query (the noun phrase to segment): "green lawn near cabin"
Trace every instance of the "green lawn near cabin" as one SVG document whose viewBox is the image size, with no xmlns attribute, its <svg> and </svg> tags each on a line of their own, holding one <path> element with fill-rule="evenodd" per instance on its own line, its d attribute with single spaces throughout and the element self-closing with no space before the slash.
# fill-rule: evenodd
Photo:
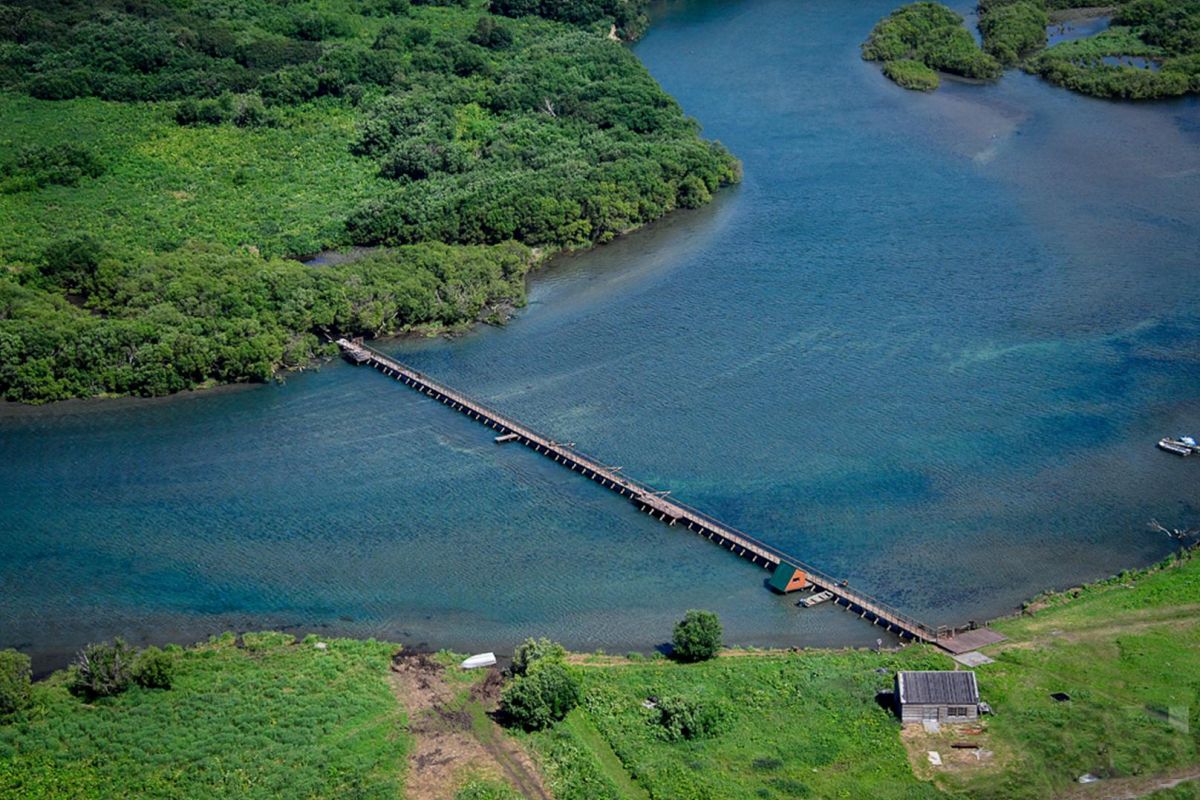
<svg viewBox="0 0 1200 800">
<path fill-rule="evenodd" d="M 397 798 L 401 793 L 408 742 L 404 732 L 405 718 L 387 684 L 388 662 L 396 646 L 375 641 L 329 640 L 327 650 L 317 650 L 312 641 L 297 643 L 287 634 L 245 634 L 240 641 L 230 634 L 186 650 L 171 648 L 178 662 L 175 684 L 169 691 L 132 688 L 120 696 L 88 702 L 67 693 L 65 672 L 34 685 L 34 706 L 23 720 L 0 726 L 0 796 L 7 798 L 94 798 L 211 797 Z"/>
<path fill-rule="evenodd" d="M 654 798 L 682 800 L 689 798 L 926 798 L 939 796 L 934 787 L 913 777 L 894 716 L 875 701 L 877 692 L 890 691 L 895 669 L 947 669 L 950 660 L 923 647 L 892 653 L 841 651 L 757 654 L 720 657 L 712 661 L 687 665 L 661 660 L 616 665 L 580 667 L 585 687 L 584 705 L 561 726 L 532 737 L 552 773 L 579 775 L 603 790 L 564 792 L 559 797 Z M 719 735 L 706 739 L 667 741 L 661 734 L 656 710 L 642 705 L 647 699 L 672 694 L 688 696 L 722 707 L 727 719 Z M 614 776 L 608 750 L 614 753 L 625 773 Z M 589 731 L 593 725 L 605 742 L 597 747 Z M 636 791 L 628 789 L 628 780 L 636 781 Z"/>
<path fill-rule="evenodd" d="M 1155 570 L 1122 574 L 1114 579 L 1034 601 L 1034 614 L 1001 621 L 994 626 L 1011 640 L 984 650 L 997 662 L 977 669 L 981 693 L 998 711 L 989 724 L 991 735 L 1011 748 L 1018 758 L 999 777 L 962 786 L 974 798 L 1045 797 L 1060 793 L 1081 774 L 1091 773 L 1110 779 L 1155 775 L 1200 762 L 1200 559 L 1185 556 Z M 1056 691 L 1068 694 L 1071 700 L 1058 703 L 1049 696 Z"/>
<path fill-rule="evenodd" d="M 982 697 L 997 713 L 983 719 L 984 735 L 957 737 L 976 741 L 995 755 L 981 769 L 925 769 L 925 751 L 940 745 L 913 745 L 913 763 L 922 763 L 922 781 L 914 775 L 895 715 L 875 704 L 875 692 L 890 690 L 896 669 L 955 669 L 950 658 L 928 646 L 912 646 L 894 654 L 853 651 L 750 652 L 687 666 L 660 659 L 575 658 L 585 686 L 584 704 L 556 728 L 530 737 L 560 798 L 916 798 L 945 796 L 969 798 L 1047 798 L 1065 793 L 1088 771 L 1108 780 L 1155 782 L 1200 766 L 1200 560 L 1185 553 L 1159 566 L 1035 600 L 1026 614 L 994 623 L 1010 640 L 985 650 L 996 662 L 976 669 Z M 726 725 L 717 736 L 701 740 L 666 741 L 646 699 L 676 693 L 725 709 Z M 1184 784 L 1152 796 L 1194 799 L 1198 786 Z M 1055 702 L 1052 692 L 1067 692 L 1071 701 Z M 951 731 L 939 740 L 946 749 L 956 737 Z"/>
</svg>

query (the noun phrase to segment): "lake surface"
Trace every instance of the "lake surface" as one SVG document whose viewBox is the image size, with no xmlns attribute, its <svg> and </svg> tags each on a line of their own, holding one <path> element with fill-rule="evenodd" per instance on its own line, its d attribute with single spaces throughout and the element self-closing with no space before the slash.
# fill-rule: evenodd
<svg viewBox="0 0 1200 800">
<path fill-rule="evenodd" d="M 505 329 L 487 328 L 461 339 L 394 342 L 385 347 L 413 365 L 936 624 L 1004 614 L 1031 594 L 1146 564 L 1169 554 L 1172 542 L 1145 529 L 1152 516 L 1170 526 L 1200 524 L 1200 464 L 1156 451 L 1159 436 L 1200 430 L 1200 103 L 1119 104 L 1079 97 L 1014 71 L 991 87 L 948 81 L 933 95 L 901 91 L 858 57 L 858 43 L 893 3 L 826 0 L 673 1 L 656 7 L 657 22 L 635 51 L 684 108 L 745 161 L 745 181 L 707 208 L 687 213 L 588 254 L 563 260 L 533 279 L 529 306 Z M 692 606 L 719 611 L 730 643 L 757 645 L 873 644 L 880 631 L 833 607 L 803 610 L 763 589 L 764 572 L 687 533 L 652 522 L 621 499 L 521 447 L 496 447 L 486 429 L 373 372 L 336 361 L 279 385 L 174 398 L 0 410 L 0 646 L 19 646 L 53 668 L 84 642 L 121 633 L 134 641 L 191 641 L 222 630 L 288 627 L 503 653 L 524 635 L 551 635 L 578 649 L 648 650 L 669 639 L 671 623 Z"/>
</svg>

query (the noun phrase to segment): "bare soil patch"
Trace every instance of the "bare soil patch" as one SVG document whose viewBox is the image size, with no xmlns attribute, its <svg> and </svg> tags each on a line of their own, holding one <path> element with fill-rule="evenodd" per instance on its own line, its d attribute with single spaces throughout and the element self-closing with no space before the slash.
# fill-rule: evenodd
<svg viewBox="0 0 1200 800">
<path fill-rule="evenodd" d="M 1001 769 L 1010 761 L 1006 749 L 998 749 L 987 730 L 985 721 L 971 725 L 943 725 L 938 733 L 927 733 L 923 726 L 910 724 L 902 726 L 900 737 L 906 751 L 915 776 L 920 779 L 937 781 L 940 776 L 953 775 L 967 776 Z M 936 766 L 930 761 L 930 751 L 938 754 L 941 764 Z M 953 747 L 957 744 L 974 747 Z"/>
<path fill-rule="evenodd" d="M 498 670 L 493 669 L 480 681 L 467 688 L 447 682 L 444 667 L 426 654 L 402 652 L 393 657 L 390 679 L 395 694 L 409 715 L 409 730 L 414 739 L 406 782 L 406 796 L 413 800 L 451 800 L 459 787 L 471 777 L 483 777 L 508 782 L 524 796 L 536 800 L 550 800 L 551 796 L 528 754 L 487 716 L 498 704 L 502 679 Z"/>
</svg>

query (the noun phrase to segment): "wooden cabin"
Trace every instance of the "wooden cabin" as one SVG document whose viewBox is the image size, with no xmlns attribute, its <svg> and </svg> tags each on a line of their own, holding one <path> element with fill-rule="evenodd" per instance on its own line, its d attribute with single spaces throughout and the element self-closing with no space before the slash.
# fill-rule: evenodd
<svg viewBox="0 0 1200 800">
<path fill-rule="evenodd" d="M 920 723 L 927 720 L 948 723 L 975 722 L 978 717 L 980 701 L 975 672 L 969 671 L 903 671 L 897 673 L 895 680 L 895 697 L 898 713 L 902 723 Z"/>
</svg>

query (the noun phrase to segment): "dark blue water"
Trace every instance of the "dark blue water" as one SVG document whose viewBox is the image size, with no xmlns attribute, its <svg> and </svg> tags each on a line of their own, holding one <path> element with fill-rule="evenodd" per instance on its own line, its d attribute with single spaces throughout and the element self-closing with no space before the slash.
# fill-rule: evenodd
<svg viewBox="0 0 1200 800">
<path fill-rule="evenodd" d="M 1078 97 L 1014 71 L 992 87 L 950 82 L 931 95 L 901 91 L 858 57 L 858 44 L 890 2 L 667 2 L 637 53 L 682 106 L 745 161 L 745 181 L 715 202 L 588 254 L 563 260 L 533 280 L 530 306 L 511 325 L 458 339 L 394 342 L 388 348 L 423 369 L 935 623 L 1004 613 L 1029 595 L 1161 559 L 1172 543 L 1144 529 L 1150 516 L 1170 525 L 1200 523 L 1200 464 L 1156 451 L 1159 436 L 1200 430 L 1200 103 L 1118 104 Z M 688 534 L 650 521 L 618 498 L 522 448 L 494 446 L 487 430 L 375 373 L 337 362 L 275 386 L 147 402 L 73 403 L 0 415 L 0 645 L 20 645 L 51 666 L 84 641 L 120 633 L 136 640 L 191 640 L 228 627 L 318 629 L 465 649 L 508 649 L 519 636 L 548 634 L 578 648 L 647 649 L 669 638 L 671 622 L 692 606 L 720 611 L 731 644 L 871 644 L 878 630 L 829 607 L 804 612 L 762 588 L 763 572 Z"/>
</svg>

